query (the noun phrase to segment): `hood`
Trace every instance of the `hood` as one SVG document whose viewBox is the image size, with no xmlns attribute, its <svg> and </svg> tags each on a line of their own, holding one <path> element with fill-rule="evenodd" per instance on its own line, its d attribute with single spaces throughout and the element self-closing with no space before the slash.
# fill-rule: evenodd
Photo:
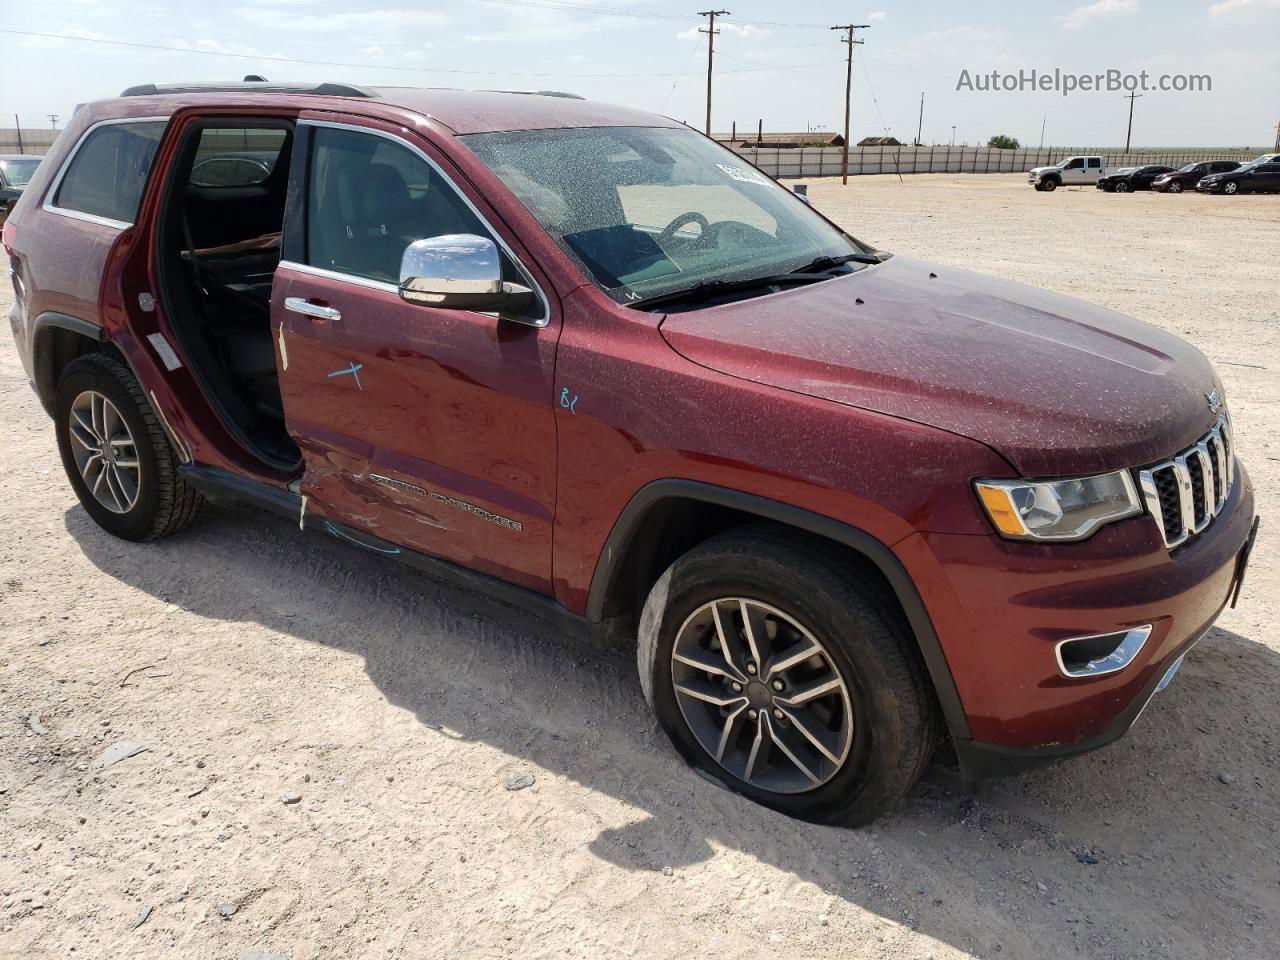
<svg viewBox="0 0 1280 960">
<path fill-rule="evenodd" d="M 1204 355 L 1184 341 L 1122 314 L 1061 295 L 968 272 L 898 257 L 838 278 L 771 295 L 667 316 L 660 329 L 671 346 L 691 361 L 732 376 L 938 427 L 980 441 L 1002 454 L 1023 476 L 1052 478 L 1153 463 L 1194 443 L 1215 421 L 1205 395 L 1221 386 Z"/>
<path fill-rule="evenodd" d="M 1031 168 L 1030 173 L 1046 172 L 1052 170 L 1058 170 L 1063 169 L 1059 166 L 1055 165 L 1049 166 L 1042 166 Z"/>
</svg>

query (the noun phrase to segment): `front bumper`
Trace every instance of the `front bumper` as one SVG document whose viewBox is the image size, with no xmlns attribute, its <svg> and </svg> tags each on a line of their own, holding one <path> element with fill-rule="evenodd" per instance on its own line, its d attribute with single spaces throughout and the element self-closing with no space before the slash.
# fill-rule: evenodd
<svg viewBox="0 0 1280 960">
<path fill-rule="evenodd" d="M 1247 472 L 1237 464 L 1236 482 L 1216 521 L 1196 538 L 1170 552 L 1163 544 L 1152 518 L 1146 514 L 1105 527 L 1085 542 L 1070 544 L 1015 543 L 993 536 L 917 533 L 894 547 L 920 589 L 957 689 L 971 737 L 955 741 L 965 776 L 979 778 L 1012 771 L 1099 747 L 1122 736 L 1136 719 L 1169 667 L 1208 630 L 1227 601 L 1236 581 L 1238 561 L 1254 523 L 1254 498 Z M 1063 639 L 1120 631 L 1150 623 L 1152 633 L 1133 660 L 1121 670 L 1090 677 L 1068 677 L 1060 670 L 1055 650 Z"/>
</svg>

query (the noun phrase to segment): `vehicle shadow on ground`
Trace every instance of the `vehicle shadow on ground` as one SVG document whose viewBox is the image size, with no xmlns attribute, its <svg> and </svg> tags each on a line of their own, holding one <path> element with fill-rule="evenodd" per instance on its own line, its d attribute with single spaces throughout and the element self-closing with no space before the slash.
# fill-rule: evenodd
<svg viewBox="0 0 1280 960">
<path fill-rule="evenodd" d="M 1249 713 L 1266 691 L 1280 688 L 1280 655 L 1243 637 L 1216 629 L 1189 658 L 1176 683 L 1154 701 L 1128 738 L 1104 751 L 966 795 L 927 775 L 902 810 L 861 831 L 819 827 L 788 820 L 705 781 L 684 766 L 654 723 L 639 691 L 631 651 L 608 650 L 564 635 L 556 625 L 343 544 L 247 507 L 210 507 L 191 531 L 152 545 L 130 545 L 104 534 L 78 506 L 66 511 L 65 526 L 90 561 L 113 578 L 207 618 L 250 623 L 362 657 L 369 679 L 387 699 L 432 727 L 443 727 L 641 809 L 646 815 L 623 828 L 602 831 L 588 846 L 597 857 L 628 870 L 673 870 L 713 858 L 718 847 L 737 850 L 819 887 L 824 893 L 880 915 L 890 939 L 899 923 L 979 957 L 1167 952 L 1182 957 L 1208 956 L 1208 933 L 1180 927 L 1166 908 L 1189 896 L 1161 865 L 1192 860 L 1211 875 L 1224 875 L 1215 910 L 1245 956 L 1275 914 L 1274 879 L 1264 876 L 1277 809 L 1267 744 L 1280 743 L 1280 720 Z M 1227 828 L 1210 834 L 1196 828 L 1205 804 L 1235 806 Z M 1217 777 L 1229 769 L 1230 787 Z"/>
</svg>

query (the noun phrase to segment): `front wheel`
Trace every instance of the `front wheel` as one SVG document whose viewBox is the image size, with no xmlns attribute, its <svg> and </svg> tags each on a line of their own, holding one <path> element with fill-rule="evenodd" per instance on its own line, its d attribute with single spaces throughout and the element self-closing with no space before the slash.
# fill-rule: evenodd
<svg viewBox="0 0 1280 960">
<path fill-rule="evenodd" d="M 1130 192 L 1131 188 L 1127 183 L 1122 182 L 1115 184 L 1114 191 L 1118 193 L 1125 193 Z"/>
<path fill-rule="evenodd" d="M 176 456 L 133 373 L 115 357 L 92 353 L 71 362 L 61 375 L 55 398 L 55 425 L 58 447 L 67 476 L 83 507 L 99 526 L 116 536 L 133 541 L 151 540 L 180 530 L 192 523 L 204 499 L 178 476 Z"/>
<path fill-rule="evenodd" d="M 1052 192 L 1057 188 L 1058 184 L 1057 180 L 1050 179 L 1042 182 L 1041 189 L 1047 192 Z"/>
<path fill-rule="evenodd" d="M 1228 181 L 1223 187 L 1222 192 L 1228 195 L 1233 195 L 1239 192 L 1239 187 L 1237 183 Z"/>
<path fill-rule="evenodd" d="M 638 666 L 645 695 L 663 728 L 687 762 L 738 793 L 791 816 L 820 823 L 865 824 L 898 804 L 920 775 L 936 741 L 936 708 L 907 628 L 874 575 L 829 546 L 768 528 L 747 528 L 712 539 L 674 562 L 653 587 L 643 611 L 639 633 Z"/>
</svg>

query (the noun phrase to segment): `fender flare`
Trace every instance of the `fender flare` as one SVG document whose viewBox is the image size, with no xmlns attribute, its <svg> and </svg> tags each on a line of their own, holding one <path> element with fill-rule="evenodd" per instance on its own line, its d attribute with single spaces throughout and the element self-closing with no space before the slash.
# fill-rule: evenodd
<svg viewBox="0 0 1280 960">
<path fill-rule="evenodd" d="M 899 558 L 886 544 L 868 533 L 847 523 L 795 506 L 729 488 L 685 479 L 669 478 L 650 482 L 633 495 L 614 524 L 601 553 L 588 592 L 586 619 L 595 624 L 603 620 L 606 598 L 628 549 L 635 538 L 649 509 L 665 499 L 694 500 L 738 510 L 843 544 L 871 562 L 885 578 L 904 611 L 923 658 L 951 736 L 956 739 L 971 739 L 971 731 L 947 660 L 919 591 Z"/>
<path fill-rule="evenodd" d="M 105 343 L 109 339 L 105 330 L 100 324 L 78 317 L 48 310 L 38 315 L 33 325 L 31 343 L 32 380 L 38 396 L 46 411 L 52 414 L 53 392 L 56 387 L 56 378 L 54 370 L 56 359 L 53 351 L 44 344 L 48 332 L 56 329 L 67 330 L 97 343 Z"/>
</svg>

